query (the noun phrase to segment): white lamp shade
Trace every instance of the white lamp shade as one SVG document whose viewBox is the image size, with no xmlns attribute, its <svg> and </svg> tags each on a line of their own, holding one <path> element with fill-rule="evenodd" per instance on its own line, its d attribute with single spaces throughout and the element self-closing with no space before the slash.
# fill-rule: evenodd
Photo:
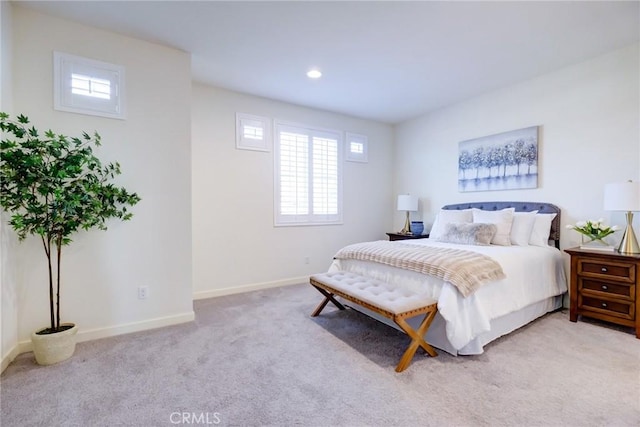
<svg viewBox="0 0 640 427">
<path fill-rule="evenodd" d="M 604 199 L 604 209 L 610 211 L 640 211 L 640 183 L 629 181 L 608 184 L 605 186 Z"/>
<path fill-rule="evenodd" d="M 398 195 L 397 204 L 397 210 L 402 211 L 418 211 L 418 198 L 407 194 L 408 195 Z"/>
</svg>

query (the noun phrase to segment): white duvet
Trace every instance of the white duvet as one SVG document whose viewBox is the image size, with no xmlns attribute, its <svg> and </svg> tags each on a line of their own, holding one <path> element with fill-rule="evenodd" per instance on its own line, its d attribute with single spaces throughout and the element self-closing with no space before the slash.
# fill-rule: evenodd
<svg viewBox="0 0 640 427">
<path fill-rule="evenodd" d="M 484 285 L 473 294 L 465 298 L 449 283 L 435 277 L 376 263 L 356 260 L 334 260 L 329 271 L 342 270 L 377 279 L 424 294 L 437 300 L 439 313 L 445 321 L 446 338 L 455 350 L 460 350 L 481 334 L 490 330 L 490 321 L 530 305 L 564 293 L 567 289 L 566 279 L 561 252 L 554 247 L 524 246 L 482 246 L 453 244 L 433 241 L 430 239 L 405 240 L 401 243 L 462 249 L 476 252 L 492 257 L 502 266 L 506 279 L 501 280 Z"/>
</svg>

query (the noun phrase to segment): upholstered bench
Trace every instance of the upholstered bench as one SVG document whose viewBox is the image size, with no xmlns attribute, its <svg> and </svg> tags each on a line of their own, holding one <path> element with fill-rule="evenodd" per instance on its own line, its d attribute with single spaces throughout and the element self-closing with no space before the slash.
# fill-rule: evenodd
<svg viewBox="0 0 640 427">
<path fill-rule="evenodd" d="M 401 372 L 409 365 L 418 347 L 422 347 L 430 356 L 435 357 L 438 353 L 423 339 L 437 312 L 437 301 L 406 290 L 400 290 L 389 284 L 379 280 L 368 278 L 347 272 L 334 272 L 312 275 L 309 281 L 325 298 L 312 313 L 312 317 L 317 317 L 330 301 L 339 309 L 344 311 L 345 307 L 333 297 L 337 296 L 355 303 L 394 321 L 412 340 L 396 368 L 396 372 Z M 424 314 L 424 318 L 416 331 L 405 321 L 405 319 Z"/>
</svg>

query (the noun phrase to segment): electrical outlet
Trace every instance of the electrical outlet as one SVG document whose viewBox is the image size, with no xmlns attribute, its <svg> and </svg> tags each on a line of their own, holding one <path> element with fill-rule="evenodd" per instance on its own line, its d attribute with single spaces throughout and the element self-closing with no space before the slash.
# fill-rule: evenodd
<svg viewBox="0 0 640 427">
<path fill-rule="evenodd" d="M 148 286 L 141 286 L 139 287 L 138 288 L 138 299 L 146 299 L 148 298 L 149 290 Z"/>
<path fill-rule="evenodd" d="M 309 256 L 305 256 L 304 258 L 304 262 L 305 264 L 309 264 L 310 263 L 310 259 Z"/>
</svg>

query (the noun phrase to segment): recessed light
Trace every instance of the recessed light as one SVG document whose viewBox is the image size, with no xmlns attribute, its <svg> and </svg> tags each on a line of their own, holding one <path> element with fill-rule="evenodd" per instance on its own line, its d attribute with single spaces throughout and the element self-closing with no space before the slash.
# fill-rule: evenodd
<svg viewBox="0 0 640 427">
<path fill-rule="evenodd" d="M 319 70 L 315 69 L 312 69 L 307 72 L 307 76 L 310 78 L 315 79 L 321 78 L 322 74 Z"/>
</svg>

